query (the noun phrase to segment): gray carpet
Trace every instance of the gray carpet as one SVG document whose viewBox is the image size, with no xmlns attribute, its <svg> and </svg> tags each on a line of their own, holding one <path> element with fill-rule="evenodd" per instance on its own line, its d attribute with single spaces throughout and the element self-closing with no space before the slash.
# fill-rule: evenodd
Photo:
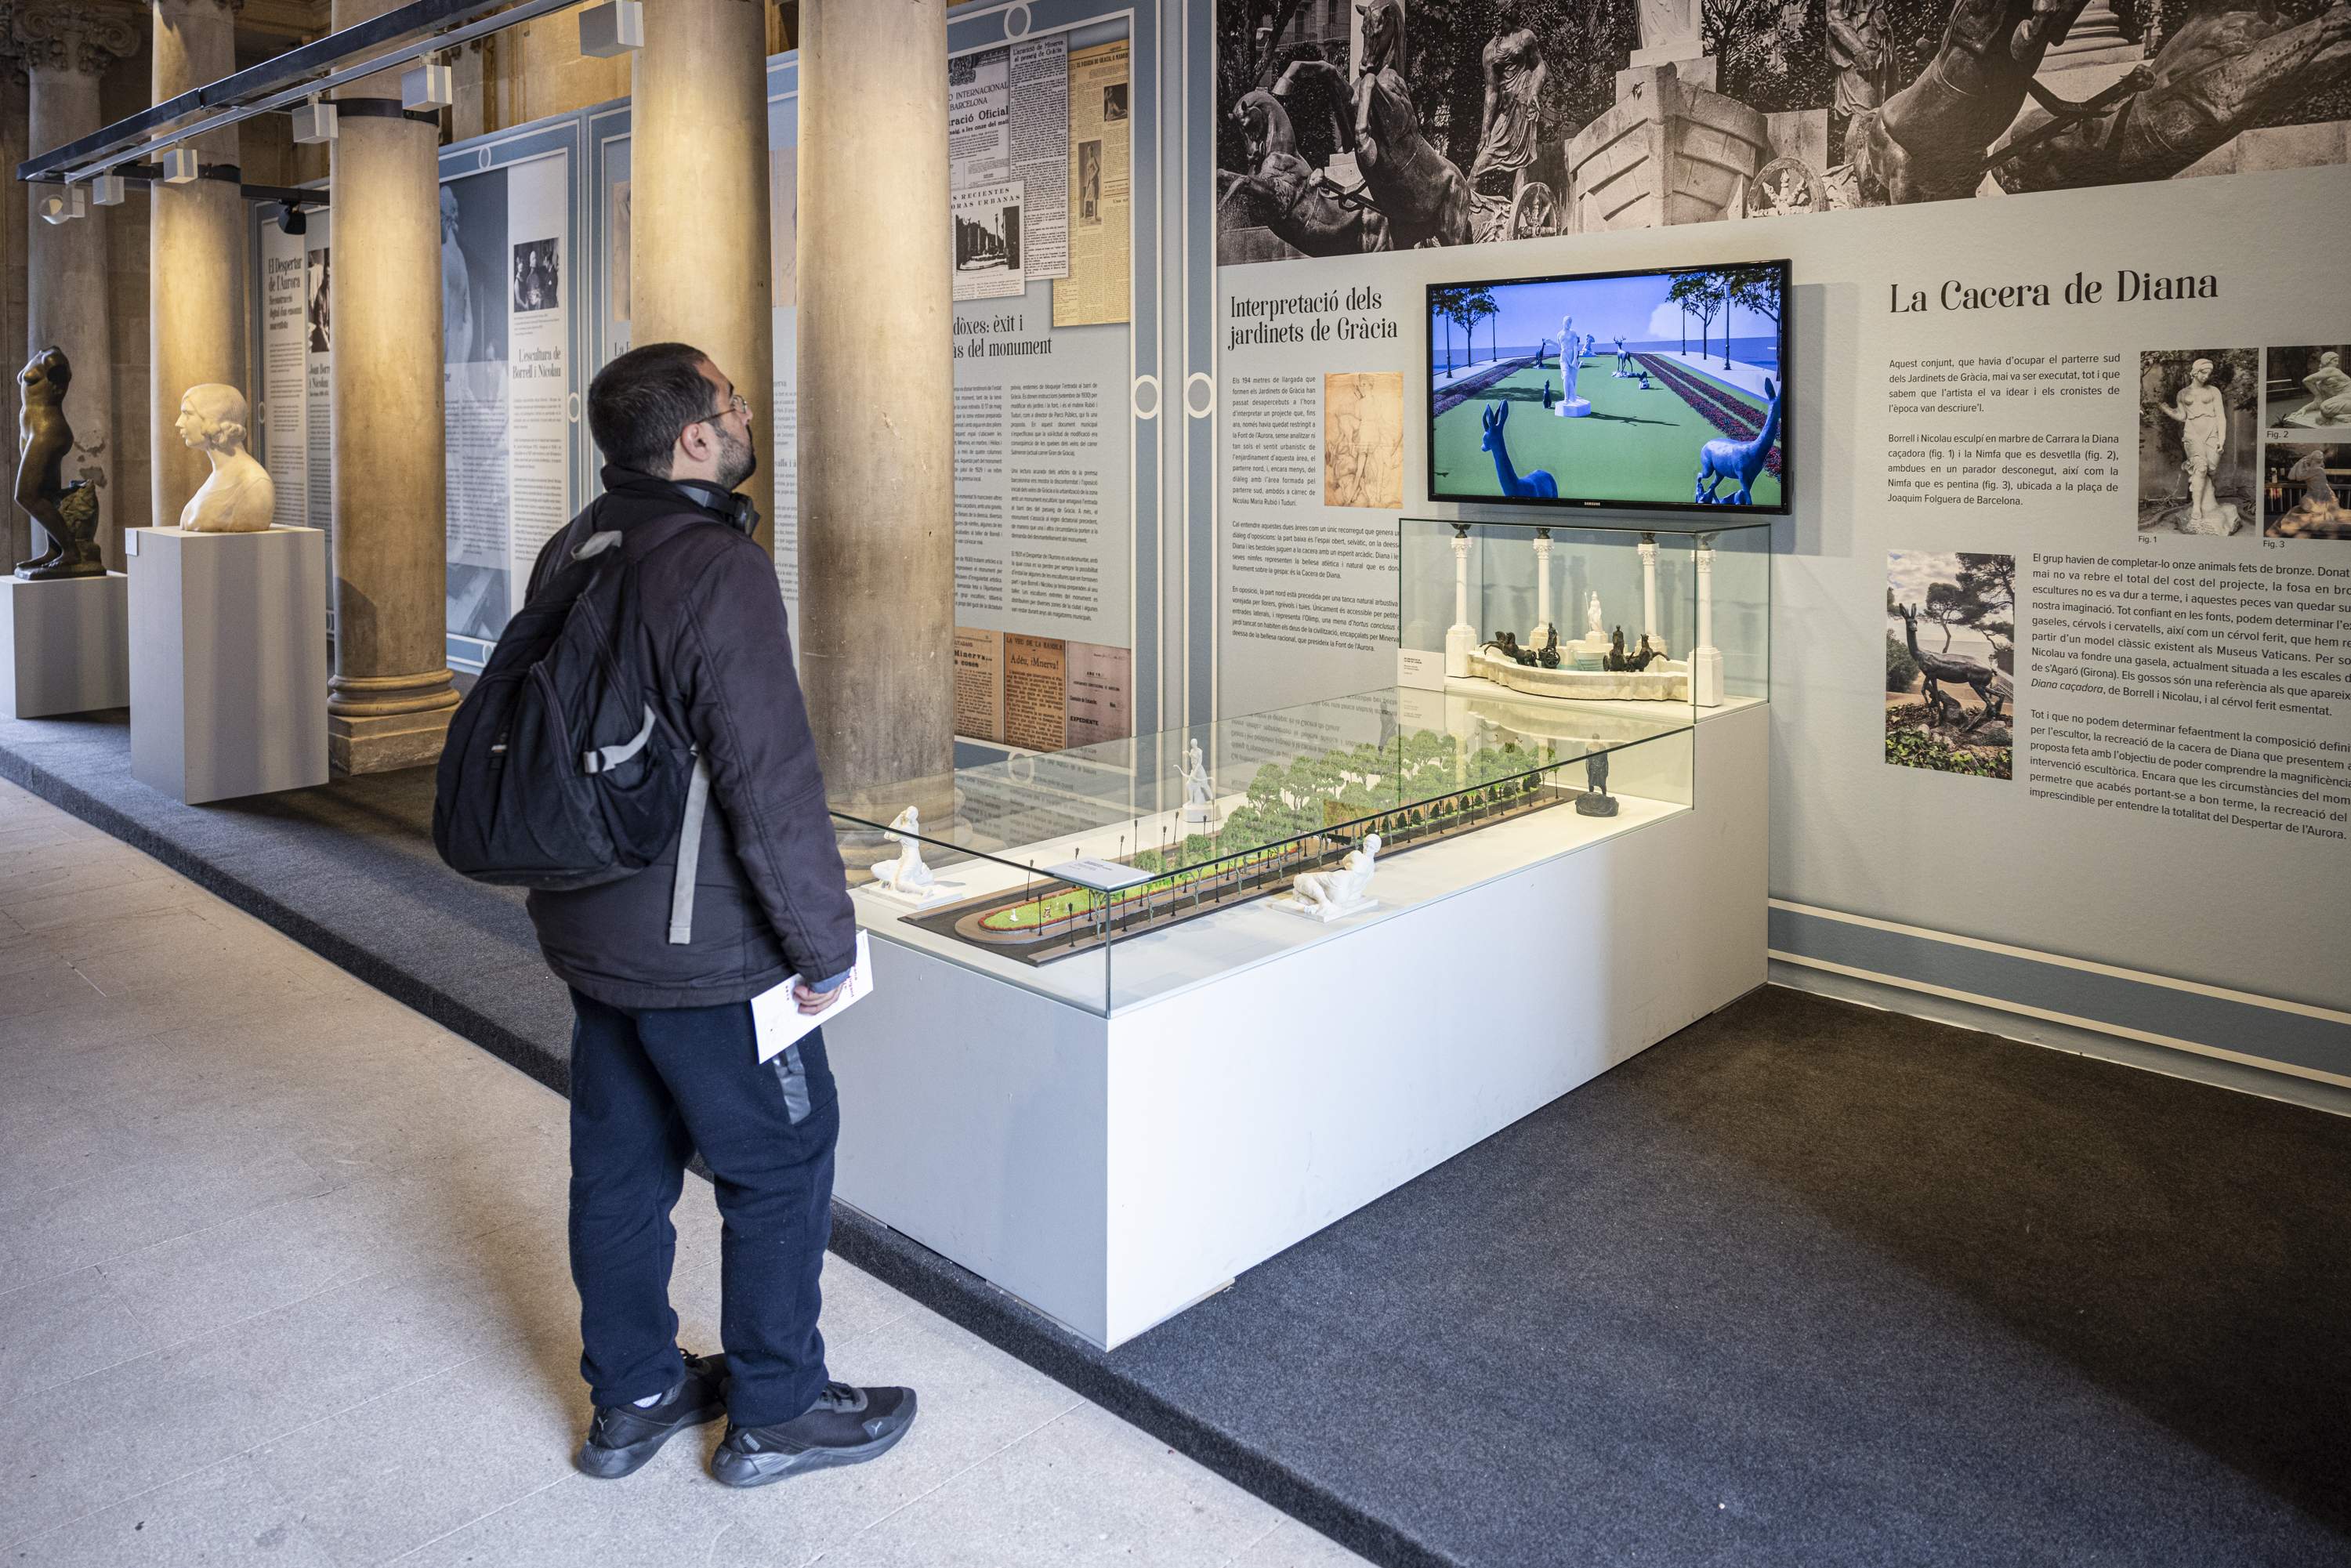
<svg viewBox="0 0 2351 1568">
<path fill-rule="evenodd" d="M 1377 1562 L 1397 1564 L 2351 1564 L 2351 1121 L 1774 988 L 1712 1017 L 1244 1276 L 1233 1289 L 1104 1356 L 943 1260 L 844 1211 L 837 1250 Z M 0 725 L 0 771 L 161 858 L 559 1088 L 568 1009 L 537 964 L 517 900 L 444 873 L 426 842 L 429 773 L 362 779 L 266 800 L 188 810 L 131 782 L 120 716 Z"/>
</svg>

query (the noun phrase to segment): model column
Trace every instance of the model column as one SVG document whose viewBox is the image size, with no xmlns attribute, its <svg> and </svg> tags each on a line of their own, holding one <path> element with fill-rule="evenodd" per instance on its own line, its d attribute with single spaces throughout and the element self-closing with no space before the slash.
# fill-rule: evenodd
<svg viewBox="0 0 2351 1568">
<path fill-rule="evenodd" d="M 749 403 L 757 432 L 768 429 L 774 405 L 765 5 L 738 0 L 664 0 L 648 11 L 646 38 L 632 67 L 633 208 L 631 230 L 631 308 L 633 342 L 684 341 L 704 350 Z M 758 471 L 740 487 L 759 507 L 761 543 L 773 549 L 774 454 L 765 449 Z M 756 447 L 773 438 L 755 434 Z"/>
<path fill-rule="evenodd" d="M 1644 533 L 1637 548 L 1642 570 L 1643 590 L 1643 611 L 1642 633 L 1657 652 L 1664 653 L 1667 645 L 1657 623 L 1656 569 L 1658 548 L 1655 534 Z"/>
<path fill-rule="evenodd" d="M 1700 535 L 1695 551 L 1698 600 L 1698 644 L 1691 656 L 1691 694 L 1696 706 L 1717 706 L 1722 703 L 1722 656 L 1712 642 L 1712 576 L 1714 551 L 1710 536 Z"/>
<path fill-rule="evenodd" d="M 1530 647 L 1541 647 L 1553 630 L 1550 574 L 1552 542 L 1548 527 L 1536 528 L 1533 545 L 1537 583 L 1537 619 L 1527 642 Z"/>
<path fill-rule="evenodd" d="M 954 586 L 950 235 L 945 118 L 946 73 L 929 67 L 946 55 L 945 0 L 803 0 L 799 14 L 799 434 L 802 674 L 820 757 L 836 793 L 945 772 L 952 766 Z M 939 802 L 921 801 L 925 821 L 947 822 Z"/>
<path fill-rule="evenodd" d="M 1460 678 L 1468 676 L 1472 653 L 1477 645 L 1476 630 L 1468 621 L 1468 559 L 1472 543 L 1466 525 L 1457 524 L 1451 546 L 1456 564 L 1456 622 L 1447 629 L 1444 671 L 1448 677 Z"/>
<path fill-rule="evenodd" d="M 351 773 L 388 771 L 430 762 L 438 757 L 457 696 L 445 661 L 445 528 L 437 128 L 431 119 L 411 120 L 402 111 L 398 71 L 386 71 L 337 90 L 338 131 L 331 159 L 333 308 L 333 535 L 336 637 L 328 706 L 331 767 Z M 337 30 L 359 25 L 392 7 L 388 0 L 336 0 L 331 18 Z"/>
<path fill-rule="evenodd" d="M 150 444 L 152 521 L 165 527 L 175 523 L 184 504 L 211 474 L 205 454 L 184 446 L 175 429 L 182 397 L 192 385 L 224 382 L 247 392 L 244 349 L 246 214 L 237 176 L 237 131 L 233 128 L 197 139 L 192 144 L 207 176 L 178 185 L 154 182 L 150 187 Z M 227 77 L 235 72 L 234 6 L 224 0 L 155 0 L 152 77 L 154 99 L 160 102 Z"/>
<path fill-rule="evenodd" d="M 60 193 L 56 185 L 27 186 L 33 217 L 26 229 L 27 354 L 53 346 L 62 349 L 73 370 L 72 403 L 77 451 L 67 465 L 66 479 L 96 478 L 102 497 L 99 540 L 110 566 L 120 568 L 120 491 L 110 482 L 120 471 L 114 429 L 113 336 L 106 296 L 110 259 L 109 209 L 86 203 L 84 216 L 56 225 L 39 219 L 40 203 Z M 29 148 L 37 153 L 70 142 L 101 127 L 98 83 L 112 60 L 136 51 L 139 31 L 120 17 L 54 0 L 16 11 L 14 45 L 28 74 Z M 29 553 L 28 548 L 9 557 L 11 562 Z"/>
</svg>

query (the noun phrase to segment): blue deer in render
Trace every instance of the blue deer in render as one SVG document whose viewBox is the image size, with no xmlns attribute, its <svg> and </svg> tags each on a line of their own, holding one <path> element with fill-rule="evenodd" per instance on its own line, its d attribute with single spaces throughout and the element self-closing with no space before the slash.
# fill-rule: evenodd
<svg viewBox="0 0 2351 1568">
<path fill-rule="evenodd" d="M 1558 491 L 1554 476 L 1547 469 L 1534 469 L 1522 478 L 1518 474 L 1508 453 L 1504 430 L 1508 415 L 1508 403 L 1497 403 L 1481 412 L 1484 433 L 1481 444 L 1492 456 L 1501 494 L 1506 497 L 1556 497 Z"/>
<path fill-rule="evenodd" d="M 1750 505 L 1752 483 L 1761 471 L 1781 428 L 1782 393 L 1770 378 L 1766 378 L 1763 388 L 1770 403 L 1763 425 L 1754 440 L 1743 442 L 1720 437 L 1702 445 L 1694 500 L 1698 504 L 1720 504 L 1724 499 L 1716 489 L 1725 480 L 1736 486 L 1730 504 Z"/>
</svg>

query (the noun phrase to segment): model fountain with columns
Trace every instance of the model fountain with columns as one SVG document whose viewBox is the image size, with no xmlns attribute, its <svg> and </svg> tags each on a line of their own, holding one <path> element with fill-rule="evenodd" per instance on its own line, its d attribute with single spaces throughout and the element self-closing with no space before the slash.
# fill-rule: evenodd
<svg viewBox="0 0 2351 1568">
<path fill-rule="evenodd" d="M 1657 615 L 1657 545 L 1654 536 L 1645 535 L 1637 547 L 1643 573 L 1639 635 L 1628 644 L 1620 644 L 1621 629 L 1612 632 L 1597 591 L 1587 593 L 1581 636 L 1552 643 L 1551 566 L 1553 544 L 1548 528 L 1537 528 L 1532 543 L 1536 584 L 1536 621 L 1521 648 L 1511 634 L 1481 641 L 1468 620 L 1468 526 L 1458 523 L 1452 545 L 1456 564 L 1456 616 L 1447 638 L 1446 674 L 1450 680 L 1479 680 L 1508 690 L 1532 695 L 1590 700 L 1688 701 L 1706 707 L 1721 706 L 1723 660 L 1712 639 L 1712 539 L 1700 535 L 1694 550 L 1698 596 L 1698 646 L 1684 659 L 1673 658 Z"/>
</svg>

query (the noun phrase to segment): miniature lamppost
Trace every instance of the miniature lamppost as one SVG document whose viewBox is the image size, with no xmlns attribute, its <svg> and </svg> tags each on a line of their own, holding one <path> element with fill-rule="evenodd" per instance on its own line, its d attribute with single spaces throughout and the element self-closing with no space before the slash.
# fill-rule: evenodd
<svg viewBox="0 0 2351 1568">
<path fill-rule="evenodd" d="M 1535 557 L 1538 602 L 1536 623 L 1528 636 L 1528 646 L 1541 648 L 1553 629 L 1552 618 L 1550 561 L 1552 550 L 1552 541 L 1548 528 L 1539 526 L 1535 532 L 1533 549 Z"/>
<path fill-rule="evenodd" d="M 1470 658 L 1477 644 L 1477 632 L 1468 621 L 1468 562 L 1471 542 L 1467 524 L 1457 524 L 1451 546 L 1456 564 L 1456 619 L 1447 634 L 1445 673 L 1448 677 L 1462 678 L 1470 674 Z"/>
<path fill-rule="evenodd" d="M 1658 548 L 1655 534 L 1644 532 L 1637 547 L 1642 568 L 1643 582 L 1643 612 L 1642 632 L 1661 653 L 1667 646 L 1657 625 L 1656 567 Z"/>
<path fill-rule="evenodd" d="M 1712 707 L 1722 704 L 1722 656 L 1712 642 L 1712 592 L 1711 579 L 1714 553 L 1711 535 L 1699 535 L 1695 553 L 1698 587 L 1698 645 L 1691 655 L 1691 693 L 1695 706 Z"/>
</svg>

